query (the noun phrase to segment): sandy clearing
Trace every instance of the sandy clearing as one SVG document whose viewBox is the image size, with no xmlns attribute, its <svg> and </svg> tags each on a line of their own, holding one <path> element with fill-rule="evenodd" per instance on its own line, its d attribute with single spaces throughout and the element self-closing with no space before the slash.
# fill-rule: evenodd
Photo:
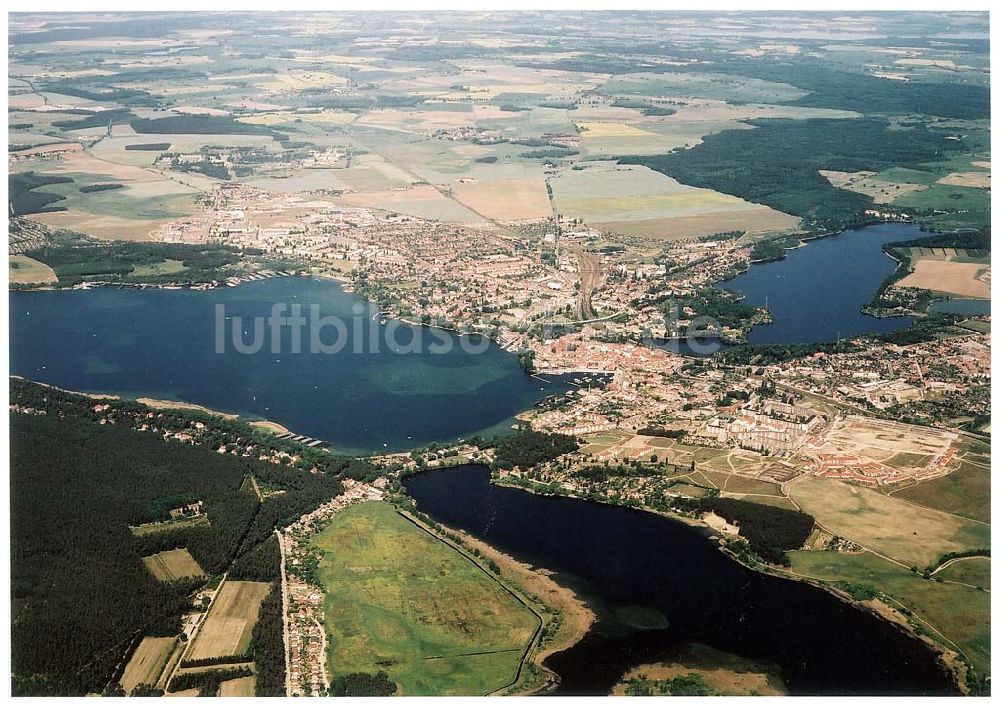
<svg viewBox="0 0 1000 706">
<path fill-rule="evenodd" d="M 39 284 L 56 283 L 58 279 L 54 271 L 50 266 L 23 255 L 12 255 L 9 259 L 8 267 L 9 281 L 13 284 Z"/>
<path fill-rule="evenodd" d="M 973 172 L 957 172 L 951 173 L 935 182 L 941 184 L 966 187 L 979 188 L 990 188 L 991 184 L 991 175 L 987 172 L 971 171 Z"/>
</svg>

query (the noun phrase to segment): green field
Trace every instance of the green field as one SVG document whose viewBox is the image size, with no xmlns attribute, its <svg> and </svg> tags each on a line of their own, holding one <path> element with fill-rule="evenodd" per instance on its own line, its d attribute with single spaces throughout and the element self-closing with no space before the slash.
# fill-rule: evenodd
<svg viewBox="0 0 1000 706">
<path fill-rule="evenodd" d="M 968 557 L 955 560 L 939 571 L 934 575 L 948 581 L 968 584 L 989 590 L 991 586 L 991 559 L 987 557 Z"/>
<path fill-rule="evenodd" d="M 945 476 L 932 479 L 893 493 L 892 497 L 906 500 L 916 504 L 952 513 L 984 522 L 990 522 L 990 471 L 988 467 L 963 460 L 958 469 Z"/>
<path fill-rule="evenodd" d="M 325 623 L 330 640 L 328 670 L 331 678 L 349 673 L 386 671 L 399 687 L 397 695 L 484 695 L 514 682 L 518 666 L 538 624 L 538 618 L 491 577 L 463 555 L 398 514 L 390 504 L 367 503 L 344 509 L 314 540 L 314 546 L 325 552 L 319 567 L 320 583 L 326 592 Z"/>
<path fill-rule="evenodd" d="M 853 584 L 871 586 L 902 603 L 918 617 L 942 633 L 947 640 L 943 640 L 932 630 L 927 631 L 933 638 L 941 642 L 954 641 L 968 657 L 978 672 L 990 673 L 990 593 L 963 586 L 924 579 L 918 574 L 906 570 L 869 553 L 862 554 L 816 551 L 787 552 L 794 572 L 829 581 L 847 581 Z"/>
</svg>

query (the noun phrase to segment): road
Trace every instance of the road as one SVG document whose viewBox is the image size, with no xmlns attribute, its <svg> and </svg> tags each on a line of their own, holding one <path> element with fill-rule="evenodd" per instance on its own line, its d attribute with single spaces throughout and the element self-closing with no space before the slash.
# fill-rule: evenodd
<svg viewBox="0 0 1000 706">
<path fill-rule="evenodd" d="M 284 646 L 285 672 L 285 695 L 289 697 L 292 696 L 290 671 L 290 651 L 288 635 L 288 610 L 289 612 L 286 573 L 285 550 L 283 539 L 279 530 L 275 529 L 274 532 L 279 544 L 280 558 L 280 574 L 282 601 L 282 615 L 283 629 L 282 634 Z"/>
</svg>

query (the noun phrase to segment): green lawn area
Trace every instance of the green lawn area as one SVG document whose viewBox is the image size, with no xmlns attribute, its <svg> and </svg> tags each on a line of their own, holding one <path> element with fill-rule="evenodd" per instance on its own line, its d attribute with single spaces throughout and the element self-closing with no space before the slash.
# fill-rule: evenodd
<svg viewBox="0 0 1000 706">
<path fill-rule="evenodd" d="M 844 581 L 872 586 L 900 602 L 939 631 L 948 639 L 956 643 L 972 662 L 977 671 L 988 674 L 990 670 L 990 594 L 968 587 L 928 580 L 869 553 L 851 553 L 816 551 L 794 551 L 788 553 L 794 572 L 829 581 Z M 939 636 L 929 631 L 933 638 L 940 640 Z"/>
<path fill-rule="evenodd" d="M 953 581 L 989 589 L 991 585 L 991 559 L 987 557 L 969 557 L 956 560 L 935 574 L 947 581 Z"/>
<path fill-rule="evenodd" d="M 337 514 L 331 524 L 316 536 L 313 543 L 325 553 L 318 570 L 326 595 L 325 622 L 330 641 L 328 667 L 330 678 L 354 672 L 374 673 L 384 669 L 399 686 L 398 695 L 483 695 L 513 682 L 522 656 L 539 622 L 535 615 L 462 554 L 403 518 L 387 503 L 374 502 L 353 506 Z"/>
<path fill-rule="evenodd" d="M 175 274 L 184 271 L 186 268 L 182 261 L 167 259 L 162 262 L 148 265 L 136 265 L 131 275 L 134 277 L 143 277 L 156 275 Z"/>
</svg>

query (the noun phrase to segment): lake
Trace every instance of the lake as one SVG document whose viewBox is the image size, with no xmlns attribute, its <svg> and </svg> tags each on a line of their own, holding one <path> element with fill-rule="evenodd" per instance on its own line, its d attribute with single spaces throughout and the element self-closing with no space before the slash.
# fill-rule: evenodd
<svg viewBox="0 0 1000 706">
<path fill-rule="evenodd" d="M 930 303 L 929 311 L 935 312 L 974 316 L 985 315 L 990 315 L 991 311 L 991 301 L 980 299 L 948 299 L 936 300 Z"/>
<path fill-rule="evenodd" d="M 814 586 L 751 571 L 724 555 L 705 531 L 660 515 L 568 498 L 538 496 L 521 490 L 490 485 L 486 466 L 466 465 L 409 476 L 404 485 L 419 509 L 441 523 L 464 530 L 516 558 L 552 570 L 586 597 L 601 617 L 580 643 L 547 659 L 545 664 L 561 677 L 556 694 L 605 695 L 625 671 L 637 665 L 672 658 L 691 643 L 701 643 L 737 655 L 778 665 L 791 695 L 957 694 L 929 648 L 897 627 Z M 666 629 L 635 629 L 616 617 L 623 609 L 659 612 L 666 619 Z"/>
<path fill-rule="evenodd" d="M 347 452 L 397 450 L 479 434 L 508 432 L 514 415 L 546 396 L 565 392 L 570 386 L 566 379 L 529 377 L 513 355 L 480 337 L 463 337 L 443 331 L 382 319 L 374 305 L 331 280 L 302 277 L 283 277 L 203 291 L 103 287 L 87 290 L 9 292 L 11 373 L 72 390 L 182 400 L 225 412 L 276 421 L 299 433 L 331 442 L 336 449 Z M 307 324 L 296 331 L 287 325 L 274 330 L 263 320 L 259 338 L 254 317 L 268 317 L 274 304 L 299 305 Z M 231 328 L 240 323 L 237 339 L 246 349 L 256 340 L 263 344 L 257 353 L 239 352 Z M 323 323 L 331 316 L 342 322 L 343 330 Z M 324 351 L 313 346 L 314 331 Z"/>
<path fill-rule="evenodd" d="M 888 243 L 919 238 L 926 235 L 915 225 L 903 223 L 886 223 L 842 232 L 836 235 L 809 241 L 802 247 L 787 251 L 785 259 L 751 265 L 747 271 L 719 285 L 743 294 L 747 304 L 766 307 L 773 313 L 774 323 L 754 327 L 749 337 L 749 344 L 805 344 L 834 341 L 866 333 L 884 333 L 900 330 L 910 325 L 912 317 L 877 318 L 861 313 L 861 307 L 868 303 L 883 281 L 895 271 L 897 263 L 881 250 Z"/>
</svg>

